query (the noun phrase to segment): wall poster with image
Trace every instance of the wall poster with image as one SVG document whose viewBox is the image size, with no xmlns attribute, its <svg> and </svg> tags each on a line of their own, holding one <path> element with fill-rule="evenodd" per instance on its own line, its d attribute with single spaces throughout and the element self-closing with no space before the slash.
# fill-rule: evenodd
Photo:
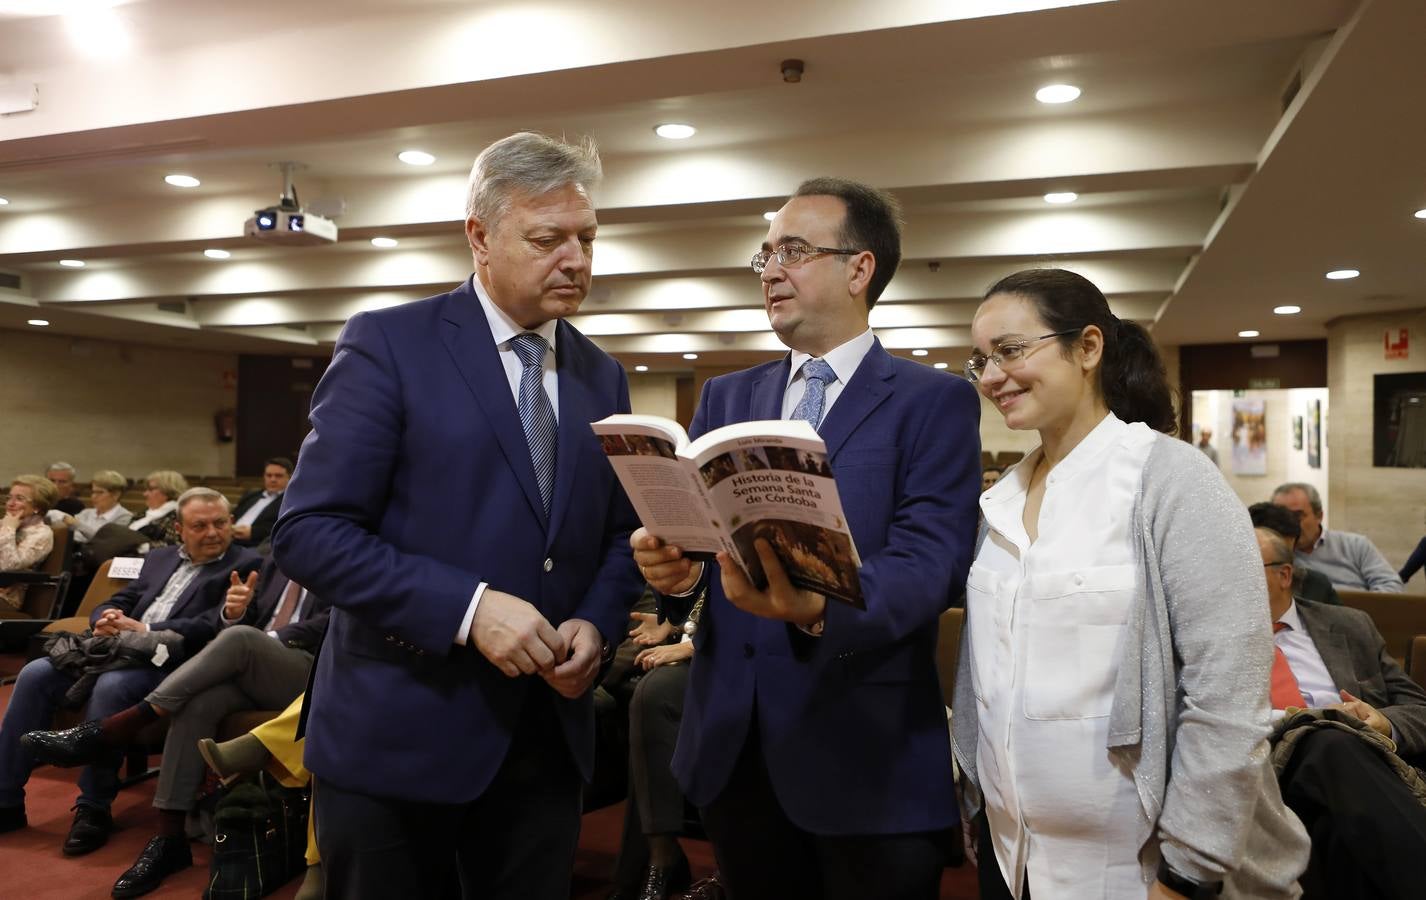
<svg viewBox="0 0 1426 900">
<path fill-rule="evenodd" d="M 1232 472 L 1236 475 L 1267 475 L 1267 468 L 1265 399 L 1234 398 L 1232 402 Z"/>
<path fill-rule="evenodd" d="M 1310 400 L 1308 406 L 1305 437 L 1308 463 L 1309 467 L 1316 469 L 1321 469 L 1321 400 Z"/>
<path fill-rule="evenodd" d="M 1304 427 L 1303 416 L 1298 416 L 1292 417 L 1293 439 L 1293 450 L 1302 450 L 1304 446 Z"/>
</svg>

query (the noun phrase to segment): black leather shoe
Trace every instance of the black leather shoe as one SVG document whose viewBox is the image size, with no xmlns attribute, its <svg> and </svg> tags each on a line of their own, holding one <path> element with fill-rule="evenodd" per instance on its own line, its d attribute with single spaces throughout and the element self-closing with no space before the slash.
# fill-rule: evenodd
<svg viewBox="0 0 1426 900">
<path fill-rule="evenodd" d="M 156 889 L 165 877 L 192 866 L 193 862 L 190 848 L 186 837 L 159 836 L 151 839 L 132 866 L 119 877 L 112 890 L 112 897 L 118 900 L 140 896 Z"/>
<path fill-rule="evenodd" d="M 670 867 L 648 866 L 643 885 L 637 896 L 637 900 L 665 900 L 680 895 L 689 885 L 692 878 L 687 858 L 681 858 L 676 865 Z"/>
<path fill-rule="evenodd" d="M 24 806 L 0 807 L 0 833 L 6 833 L 27 827 L 27 818 Z"/>
<path fill-rule="evenodd" d="M 60 731 L 32 731 L 20 737 L 21 744 L 42 763 L 64 767 L 72 767 L 90 764 L 113 750 L 102 741 L 100 724 L 99 720 L 90 720 L 72 728 Z"/>
<path fill-rule="evenodd" d="M 113 829 L 112 817 L 108 811 L 80 804 L 74 807 L 75 814 L 74 819 L 62 848 L 63 854 L 67 856 L 78 856 L 90 853 L 104 845 Z"/>
</svg>

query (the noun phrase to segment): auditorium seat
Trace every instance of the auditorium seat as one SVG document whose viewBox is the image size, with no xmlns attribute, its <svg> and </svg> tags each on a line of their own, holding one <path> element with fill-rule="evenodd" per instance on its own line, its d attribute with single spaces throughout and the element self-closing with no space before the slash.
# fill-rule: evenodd
<svg viewBox="0 0 1426 900">
<path fill-rule="evenodd" d="M 1338 593 L 1344 605 L 1359 609 L 1369 614 L 1385 640 L 1388 652 L 1404 665 L 1408 657 L 1413 639 L 1418 635 L 1426 635 L 1426 596 L 1409 594 L 1357 591 L 1338 588 Z"/>
</svg>

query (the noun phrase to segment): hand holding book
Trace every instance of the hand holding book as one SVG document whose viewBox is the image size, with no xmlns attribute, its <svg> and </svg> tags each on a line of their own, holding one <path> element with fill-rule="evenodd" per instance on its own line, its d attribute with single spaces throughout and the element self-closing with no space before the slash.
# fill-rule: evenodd
<svg viewBox="0 0 1426 900">
<path fill-rule="evenodd" d="M 767 588 L 761 591 L 751 582 L 744 571 L 724 551 L 718 554 L 724 594 L 734 606 L 751 614 L 766 618 L 782 620 L 798 626 L 810 626 L 824 619 L 827 599 L 825 595 L 796 587 L 789 579 L 780 559 L 767 539 L 759 538 L 754 541 L 754 547 L 767 579 Z"/>
</svg>

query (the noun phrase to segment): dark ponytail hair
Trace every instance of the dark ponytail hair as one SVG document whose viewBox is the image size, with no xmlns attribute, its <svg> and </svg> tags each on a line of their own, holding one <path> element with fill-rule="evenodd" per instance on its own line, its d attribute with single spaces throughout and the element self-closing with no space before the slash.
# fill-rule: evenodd
<svg viewBox="0 0 1426 900">
<path fill-rule="evenodd" d="M 1078 333 L 1084 326 L 1096 325 L 1104 335 L 1104 349 L 1098 373 L 1100 391 L 1109 409 L 1124 422 L 1142 422 L 1153 429 L 1173 436 L 1178 428 L 1164 363 L 1146 330 L 1136 323 L 1122 320 L 1113 315 L 1102 292 L 1085 277 L 1063 269 L 1029 269 L 1002 278 L 985 295 L 985 300 L 997 294 L 1015 295 L 1032 302 L 1050 332 L 1075 331 L 1058 339 L 1066 352 L 1079 339 Z"/>
</svg>

